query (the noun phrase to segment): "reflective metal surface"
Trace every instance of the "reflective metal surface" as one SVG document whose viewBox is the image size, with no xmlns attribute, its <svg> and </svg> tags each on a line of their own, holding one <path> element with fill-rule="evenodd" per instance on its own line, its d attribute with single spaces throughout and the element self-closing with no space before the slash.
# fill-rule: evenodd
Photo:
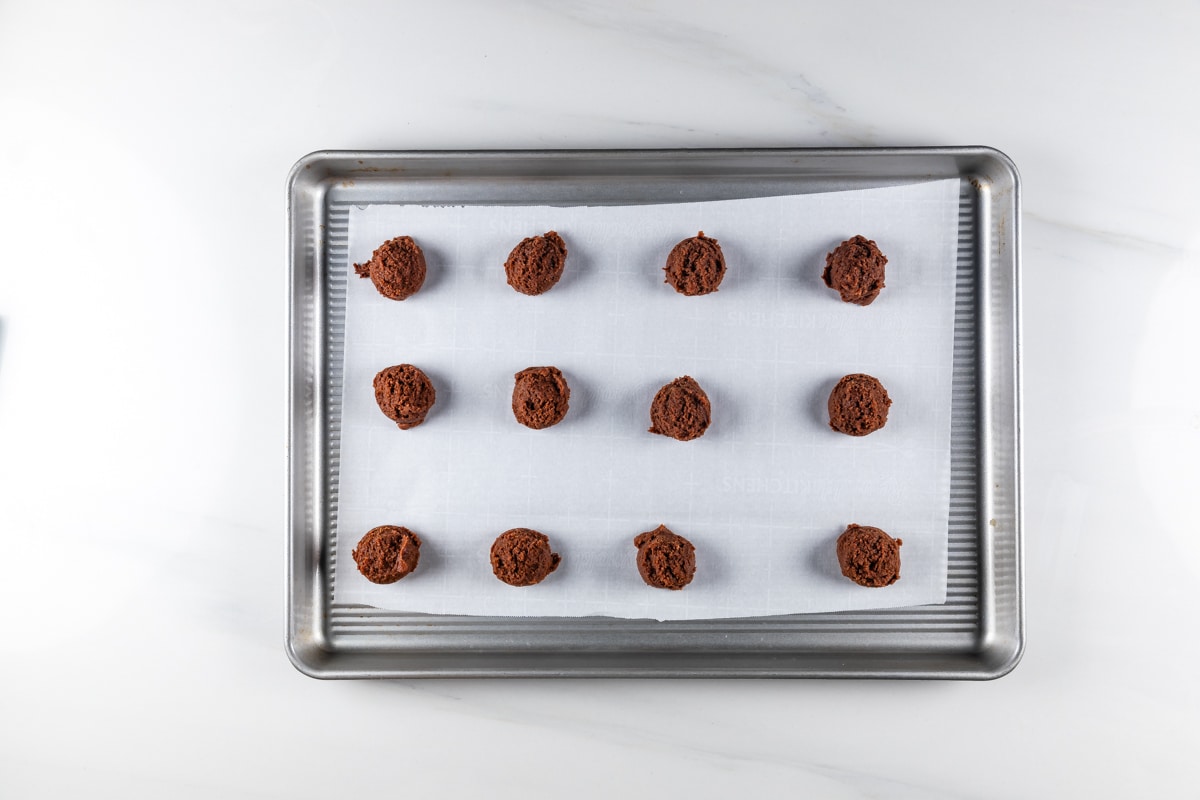
<svg viewBox="0 0 1200 800">
<path fill-rule="evenodd" d="M 289 482 L 287 544 L 287 653 L 298 669 L 317 678 L 361 678 L 474 676 L 996 678 L 1015 667 L 1024 646 L 1020 466 L 1019 177 L 1008 157 L 987 147 L 965 148 L 451 152 L 319 152 L 299 160 L 288 179 L 290 298 Z M 857 189 L 945 178 L 961 179 L 955 327 L 948 593 L 946 604 L 902 609 L 723 620 L 662 622 L 600 618 L 486 618 L 411 614 L 332 604 L 340 415 L 348 208 L 373 203 L 450 204 L 627 204 L 708 200 Z"/>
</svg>

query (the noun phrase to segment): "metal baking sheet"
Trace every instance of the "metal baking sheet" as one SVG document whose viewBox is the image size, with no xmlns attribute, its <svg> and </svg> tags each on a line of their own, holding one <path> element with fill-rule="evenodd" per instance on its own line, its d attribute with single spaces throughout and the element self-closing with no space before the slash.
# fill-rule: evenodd
<svg viewBox="0 0 1200 800">
<path fill-rule="evenodd" d="M 1014 668 L 1024 643 L 1019 470 L 1019 180 L 1013 163 L 994 149 L 970 147 L 901 149 L 480 152 L 321 152 L 301 158 L 289 177 L 291 352 L 286 651 L 299 670 L 314 677 L 521 676 L 995 678 Z M 961 185 L 956 286 L 948 588 L 946 604 L 900 609 L 733 619 L 660 622 L 603 618 L 496 618 L 413 614 L 332 603 L 332 554 L 335 548 L 348 209 L 373 203 L 566 205 L 651 203 L 728 199 L 868 188 L 955 177 Z"/>
</svg>

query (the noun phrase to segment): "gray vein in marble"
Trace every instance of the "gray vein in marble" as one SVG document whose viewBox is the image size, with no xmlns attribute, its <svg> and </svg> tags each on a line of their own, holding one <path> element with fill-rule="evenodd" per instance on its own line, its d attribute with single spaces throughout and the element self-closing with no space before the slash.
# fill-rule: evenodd
<svg viewBox="0 0 1200 800">
<path fill-rule="evenodd" d="M 1026 211 L 1023 215 L 1027 223 L 1032 222 L 1054 228 L 1064 232 L 1096 240 L 1108 245 L 1141 252 L 1161 257 L 1176 258 L 1184 258 L 1192 254 L 1188 248 L 1171 243 L 1154 240 L 1127 233 L 1077 224 Z"/>
<path fill-rule="evenodd" d="M 560 734 L 636 750 L 642 759 L 648 750 L 654 750 L 665 758 L 684 759 L 706 766 L 722 765 L 731 770 L 776 768 L 807 776 L 805 784 L 793 784 L 792 789 L 827 789 L 832 782 L 862 798 L 894 798 L 898 800 L 956 800 L 969 796 L 961 794 L 948 794 L 940 789 L 898 780 L 869 771 L 869 763 L 861 770 L 851 770 L 837 765 L 804 760 L 796 757 L 765 754 L 757 750 L 753 738 L 740 748 L 720 748 L 673 738 L 671 733 L 683 720 L 674 720 L 673 724 L 654 728 L 625 725 L 580 714 L 568 705 L 549 701 L 536 708 L 515 698 L 519 708 L 489 702 L 491 695 L 482 702 L 459 693 L 450 682 L 398 682 L 380 685 L 392 689 L 422 694 L 447 708 L 447 701 L 453 703 L 453 711 L 464 715 L 545 732 L 550 730 Z M 700 719 L 688 728 L 697 730 L 704 726 Z M 545 708 L 565 710 L 565 714 L 548 713 Z M 516 687 L 532 686 L 533 682 L 520 681 Z M 634 688 L 638 684 L 620 683 Z M 678 707 L 668 703 L 676 712 Z"/>
<path fill-rule="evenodd" d="M 648 10 L 584 2 L 558 2 L 539 0 L 537 4 L 543 13 L 557 16 L 587 29 L 621 35 L 619 43 L 644 49 L 652 45 L 654 54 L 670 56 L 679 61 L 706 70 L 717 68 L 723 73 L 743 76 L 759 85 L 773 97 L 781 97 L 830 128 L 821 135 L 835 134 L 854 143 L 866 145 L 875 141 L 875 133 L 871 126 L 847 117 L 847 110 L 801 72 L 782 68 L 731 45 L 729 37 L 681 18 L 667 18 Z M 781 93 L 772 83 L 784 85 Z"/>
<path fill-rule="evenodd" d="M 705 130 L 691 126 L 682 125 L 659 121 L 628 119 L 605 114 L 590 114 L 547 109 L 541 104 L 530 107 L 522 107 L 486 100 L 479 100 L 466 104 L 470 109 L 490 114 L 506 114 L 526 120 L 540 118 L 588 123 L 589 128 L 601 126 L 628 128 L 666 134 L 681 133 L 720 136 L 717 132 Z M 597 146 L 603 146 L 605 140 L 601 139 Z M 548 137 L 537 137 L 544 140 Z"/>
</svg>

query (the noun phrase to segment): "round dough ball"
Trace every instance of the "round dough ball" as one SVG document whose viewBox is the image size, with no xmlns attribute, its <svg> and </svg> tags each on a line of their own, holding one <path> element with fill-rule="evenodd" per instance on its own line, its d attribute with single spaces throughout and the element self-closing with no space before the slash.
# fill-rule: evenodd
<svg viewBox="0 0 1200 800">
<path fill-rule="evenodd" d="M 383 243 L 374 252 L 370 260 L 363 264 L 354 264 L 355 273 L 361 277 L 369 277 L 381 295 L 390 299 L 401 301 L 409 297 L 421 288 L 426 276 L 426 262 L 420 246 L 410 236 L 400 236 Z"/>
<path fill-rule="evenodd" d="M 867 587 L 883 587 L 894 583 L 900 578 L 900 559 L 899 548 L 902 544 L 902 539 L 894 539 L 880 528 L 850 524 L 837 540 L 836 551 L 842 574 L 859 585 Z"/>
<path fill-rule="evenodd" d="M 662 525 L 651 531 L 642 533 L 633 539 L 637 550 L 636 561 L 639 573 L 646 584 L 652 587 L 673 590 L 682 589 L 693 580 L 695 573 L 695 548 L 691 542 Z"/>
<path fill-rule="evenodd" d="M 375 584 L 389 584 L 400 580 L 415 570 L 419 560 L 421 541 L 417 534 L 404 527 L 386 525 L 373 528 L 364 535 L 352 552 L 352 556 L 361 574 Z"/>
<path fill-rule="evenodd" d="M 505 269 L 508 283 L 514 290 L 526 295 L 539 295 L 551 289 L 560 279 L 563 273 L 567 251 L 564 241 L 556 231 L 549 231 L 543 235 L 524 239 L 512 250 L 505 263 Z"/>
<path fill-rule="evenodd" d="M 538 584 L 557 568 L 560 562 L 560 556 L 552 551 L 547 536 L 537 531 L 525 528 L 515 528 L 502 533 L 491 546 L 490 557 L 493 572 L 498 579 L 512 586 L 528 586 Z"/>
<path fill-rule="evenodd" d="M 830 426 L 833 430 L 853 436 L 864 436 L 884 427 L 887 421 L 889 408 L 892 402 L 886 390 L 877 378 L 865 374 L 849 374 L 840 379 L 831 393 L 828 402 Z"/>
<path fill-rule="evenodd" d="M 885 266 L 888 260 L 881 252 L 875 242 L 860 235 L 856 235 L 840 244 L 836 249 L 827 255 L 823 279 L 827 286 L 838 291 L 843 301 L 863 306 L 870 305 L 884 287 Z"/>
<path fill-rule="evenodd" d="M 410 364 L 401 364 L 385 368 L 375 376 L 373 383 L 376 402 L 383 413 L 404 431 L 421 424 L 436 400 L 436 392 L 431 381 L 423 371 Z"/>
<path fill-rule="evenodd" d="M 701 230 L 697 236 L 682 240 L 670 251 L 665 266 L 666 280 L 677 292 L 689 296 L 703 295 L 716 292 L 724 276 L 726 267 L 723 254 L 717 239 L 706 237 Z"/>
<path fill-rule="evenodd" d="M 652 402 L 650 413 L 652 425 L 648 432 L 667 436 L 680 441 L 688 441 L 702 436 L 710 425 L 711 407 L 707 395 L 694 379 L 686 375 L 672 381 L 659 390 Z"/>
<path fill-rule="evenodd" d="M 570 389 L 561 371 L 553 366 L 531 367 L 516 373 L 512 398 L 512 410 L 518 422 L 535 430 L 547 428 L 560 422 L 566 415 L 569 407 Z"/>
</svg>

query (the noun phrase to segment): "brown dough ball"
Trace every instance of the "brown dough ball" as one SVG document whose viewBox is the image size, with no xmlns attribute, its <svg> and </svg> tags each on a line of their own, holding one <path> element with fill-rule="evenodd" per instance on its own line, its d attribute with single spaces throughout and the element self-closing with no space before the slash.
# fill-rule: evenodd
<svg viewBox="0 0 1200 800">
<path fill-rule="evenodd" d="M 426 276 L 426 263 L 422 250 L 410 236 L 399 236 L 380 245 L 366 263 L 354 265 L 355 273 L 361 277 L 370 277 L 379 293 L 390 299 L 402 301 L 418 291 L 423 284 Z"/>
<path fill-rule="evenodd" d="M 666 280 L 677 292 L 689 296 L 703 295 L 717 291 L 724 276 L 726 267 L 723 253 L 717 240 L 707 237 L 700 231 L 697 236 L 681 240 L 671 251 L 665 264 Z"/>
<path fill-rule="evenodd" d="M 556 424 L 564 418 L 569 408 L 570 389 L 561 371 L 553 366 L 531 367 L 516 373 L 512 399 L 512 410 L 518 422 L 532 429 L 542 429 Z"/>
<path fill-rule="evenodd" d="M 830 426 L 833 430 L 853 436 L 865 436 L 885 426 L 889 408 L 892 402 L 885 388 L 876 378 L 865 374 L 849 374 L 840 379 L 830 395 L 828 402 Z"/>
<path fill-rule="evenodd" d="M 505 263 L 505 268 L 508 284 L 518 292 L 528 295 L 539 295 L 551 289 L 561 278 L 564 268 L 567 251 L 564 241 L 555 231 L 550 231 L 543 235 L 524 239 L 512 250 Z"/>
<path fill-rule="evenodd" d="M 702 436 L 710 425 L 711 407 L 707 395 L 694 379 L 686 375 L 674 380 L 660 389 L 653 400 L 650 413 L 652 425 L 648 432 L 664 435 L 680 441 L 688 441 Z"/>
<path fill-rule="evenodd" d="M 695 548 L 691 542 L 661 525 L 652 531 L 642 533 L 634 538 L 634 544 L 638 549 L 636 560 L 639 573 L 646 584 L 653 587 L 674 590 L 682 589 L 692 581 L 695 573 Z"/>
<path fill-rule="evenodd" d="M 900 559 L 899 548 L 902 544 L 902 539 L 894 539 L 879 528 L 850 524 L 837 540 L 836 551 L 842 574 L 856 583 L 868 587 L 883 587 L 894 583 L 900 578 Z"/>
<path fill-rule="evenodd" d="M 496 539 L 491 547 L 490 558 L 493 571 L 498 579 L 512 586 L 530 586 L 541 582 L 556 569 L 560 562 L 560 556 L 552 552 L 548 538 L 540 532 L 524 528 L 515 528 L 505 532 Z"/>
<path fill-rule="evenodd" d="M 386 525 L 374 528 L 362 537 L 352 554 L 360 573 L 370 581 L 377 584 L 388 584 L 396 582 L 415 570 L 419 560 L 421 541 L 417 534 L 404 527 Z"/>
<path fill-rule="evenodd" d="M 836 249 L 827 255 L 823 279 L 826 285 L 838 291 L 844 302 L 866 306 L 874 301 L 884 286 L 885 266 L 888 260 L 881 252 L 875 242 L 860 235 L 856 235 L 840 244 Z"/>
<path fill-rule="evenodd" d="M 406 430 L 421 424 L 435 401 L 436 393 L 432 383 L 426 374 L 418 368 L 409 364 L 401 364 L 385 368 L 376 375 L 373 382 L 376 402 L 386 416 L 396 422 L 400 429 Z"/>
</svg>

